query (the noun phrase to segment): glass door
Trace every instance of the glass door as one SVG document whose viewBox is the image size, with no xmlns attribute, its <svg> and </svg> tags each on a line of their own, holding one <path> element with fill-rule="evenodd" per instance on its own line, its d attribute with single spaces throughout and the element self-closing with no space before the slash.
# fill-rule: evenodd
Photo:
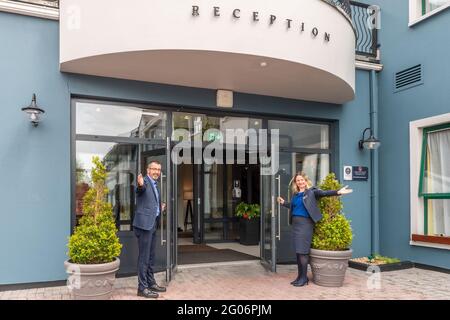
<svg viewBox="0 0 450 320">
<path fill-rule="evenodd" d="M 260 179 L 261 183 L 261 262 L 268 270 L 276 272 L 276 263 L 291 263 L 295 262 L 295 254 L 292 242 L 292 230 L 289 219 L 289 210 L 279 204 L 276 199 L 281 197 L 290 203 L 292 196 L 292 179 L 296 172 L 301 171 L 305 171 L 311 178 L 313 185 L 329 172 L 329 154 L 312 154 L 293 152 L 280 152 L 279 155 L 278 165 L 271 168 L 262 168 Z M 275 174 L 263 174 L 269 172 L 263 169 L 270 169 Z"/>
<path fill-rule="evenodd" d="M 111 204 L 120 242 L 123 246 L 120 257 L 121 262 L 119 275 L 132 275 L 137 273 L 138 249 L 137 242 L 133 227 L 133 222 L 136 206 L 136 186 L 137 177 L 140 173 L 146 175 L 146 169 L 151 160 L 158 160 L 162 165 L 162 172 L 160 180 L 160 185 L 162 200 L 167 205 L 166 214 L 162 216 L 161 222 L 157 232 L 159 241 L 156 251 L 157 260 L 155 267 L 156 272 L 167 271 L 170 258 L 168 252 L 167 241 L 170 237 L 170 230 L 166 227 L 171 224 L 172 212 L 172 206 L 170 200 L 171 188 L 170 179 L 166 179 L 170 174 L 170 169 L 167 165 L 169 160 L 166 146 L 162 144 L 163 140 L 148 140 L 137 143 L 129 138 L 122 141 L 113 141 L 121 139 L 105 138 L 99 139 L 95 137 L 83 137 L 84 140 L 77 140 L 75 144 L 75 214 L 73 225 L 77 226 L 80 219 L 83 215 L 83 197 L 91 186 L 92 179 L 91 174 L 93 156 L 97 156 L 105 165 L 107 172 L 105 183 L 108 190 L 107 201 Z"/>
<path fill-rule="evenodd" d="M 169 282 L 171 277 L 172 264 L 171 263 L 171 247 L 172 241 L 170 240 L 172 233 L 172 206 L 173 208 L 171 192 L 171 169 L 170 153 L 168 149 L 170 146 L 168 141 L 168 146 L 143 145 L 140 151 L 140 172 L 144 177 L 147 173 L 147 166 L 152 161 L 156 161 L 160 162 L 162 168 L 160 177 L 158 182 L 159 184 L 161 195 L 161 202 L 166 204 L 166 210 L 161 216 L 159 225 L 156 233 L 157 237 L 157 242 L 155 264 L 154 268 L 156 272 L 166 272 L 166 281 Z"/>
<path fill-rule="evenodd" d="M 277 250 L 276 246 L 277 232 L 277 216 L 275 192 L 276 183 L 274 174 L 272 174 L 273 165 L 265 165 L 263 160 L 261 164 L 260 185 L 260 190 L 261 194 L 260 198 L 261 204 L 261 230 L 260 253 L 262 265 L 269 271 L 276 272 L 276 254 Z"/>
<path fill-rule="evenodd" d="M 296 261 L 296 258 L 292 241 L 292 233 L 289 216 L 291 211 L 277 203 L 276 207 L 277 223 L 277 234 L 276 245 L 278 249 L 277 252 L 277 263 L 292 263 Z M 276 187 L 276 197 L 281 197 L 290 203 L 292 197 L 291 186 L 292 179 L 296 172 L 296 152 L 279 152 L 279 167 L 275 179 L 277 184 Z"/>
<path fill-rule="evenodd" d="M 172 206 L 166 210 L 171 213 L 168 217 L 168 223 L 170 230 L 168 234 L 169 243 L 168 248 L 168 263 L 169 265 L 167 275 L 169 281 L 173 279 L 177 270 L 178 245 L 178 200 L 178 168 L 176 164 L 172 162 L 171 171 L 171 188 L 171 200 L 167 202 Z"/>
<path fill-rule="evenodd" d="M 227 219 L 224 215 L 225 206 L 227 197 L 224 178 L 226 165 L 222 164 L 203 164 L 202 169 L 202 176 L 203 196 L 202 217 L 201 232 L 202 242 L 208 242 L 221 241 L 225 240 L 224 234 L 225 230 L 224 226 Z"/>
<path fill-rule="evenodd" d="M 279 168 L 275 175 L 276 186 L 275 190 L 277 198 L 279 196 L 289 202 L 291 201 L 293 195 L 292 190 L 293 178 L 296 172 L 305 172 L 311 181 L 312 185 L 315 186 L 320 183 L 330 171 L 330 156 L 326 153 L 314 153 L 287 151 L 281 151 L 279 154 Z M 276 246 L 278 249 L 276 255 L 277 263 L 294 263 L 296 259 L 292 241 L 292 229 L 289 217 L 291 212 L 286 208 L 277 204 L 276 209 L 277 223 L 276 221 L 277 229 Z"/>
</svg>

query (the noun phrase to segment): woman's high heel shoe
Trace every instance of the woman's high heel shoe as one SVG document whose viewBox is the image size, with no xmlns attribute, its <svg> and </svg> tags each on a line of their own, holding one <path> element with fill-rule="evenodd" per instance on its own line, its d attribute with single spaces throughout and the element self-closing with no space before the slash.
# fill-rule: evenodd
<svg viewBox="0 0 450 320">
<path fill-rule="evenodd" d="M 292 285 L 295 285 L 293 284 L 297 282 L 300 281 L 300 278 L 297 278 L 289 283 Z"/>
<path fill-rule="evenodd" d="M 305 279 L 307 280 L 299 280 L 293 283 L 293 286 L 300 287 L 306 285 L 308 285 L 309 281 L 309 279 Z"/>
</svg>

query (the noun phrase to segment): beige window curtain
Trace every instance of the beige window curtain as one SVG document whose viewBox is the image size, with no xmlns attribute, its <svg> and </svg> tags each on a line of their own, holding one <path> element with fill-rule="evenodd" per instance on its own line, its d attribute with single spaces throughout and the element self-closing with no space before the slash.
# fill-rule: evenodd
<svg viewBox="0 0 450 320">
<path fill-rule="evenodd" d="M 428 142 L 427 159 L 426 183 L 426 193 L 441 194 L 446 193 L 450 193 L 450 129 L 434 132 L 430 132 L 427 138 Z M 428 216 L 429 218 L 429 232 L 435 235 L 441 235 L 450 236 L 450 199 L 430 199 L 429 204 Z"/>
</svg>

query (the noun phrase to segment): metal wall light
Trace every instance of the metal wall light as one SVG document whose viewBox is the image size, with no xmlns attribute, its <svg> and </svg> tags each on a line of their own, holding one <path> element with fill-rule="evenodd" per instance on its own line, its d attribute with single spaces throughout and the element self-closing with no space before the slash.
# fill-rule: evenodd
<svg viewBox="0 0 450 320">
<path fill-rule="evenodd" d="M 41 108 L 37 106 L 36 101 L 36 94 L 33 94 L 32 99 L 32 101 L 30 105 L 21 109 L 23 111 L 27 113 L 30 119 L 30 121 L 34 127 L 38 126 L 39 123 L 41 119 L 41 115 L 45 113 L 45 111 Z"/>
<path fill-rule="evenodd" d="M 374 137 L 373 132 L 371 128 L 366 128 L 363 132 L 362 138 L 358 143 L 359 149 L 363 149 L 363 148 L 371 150 L 376 149 L 381 145 L 380 141 Z M 371 131 L 370 132 L 370 135 L 368 139 L 365 139 L 364 137 L 367 130 Z"/>
</svg>

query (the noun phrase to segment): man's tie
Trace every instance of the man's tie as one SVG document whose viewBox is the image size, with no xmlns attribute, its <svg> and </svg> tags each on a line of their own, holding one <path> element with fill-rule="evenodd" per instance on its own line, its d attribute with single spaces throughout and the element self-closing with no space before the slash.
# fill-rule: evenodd
<svg viewBox="0 0 450 320">
<path fill-rule="evenodd" d="M 154 181 L 154 185 L 155 193 L 157 198 L 158 206 L 158 210 L 157 215 L 159 215 L 160 211 L 159 203 L 160 201 L 160 197 L 158 189 L 158 185 L 157 181 Z"/>
</svg>

